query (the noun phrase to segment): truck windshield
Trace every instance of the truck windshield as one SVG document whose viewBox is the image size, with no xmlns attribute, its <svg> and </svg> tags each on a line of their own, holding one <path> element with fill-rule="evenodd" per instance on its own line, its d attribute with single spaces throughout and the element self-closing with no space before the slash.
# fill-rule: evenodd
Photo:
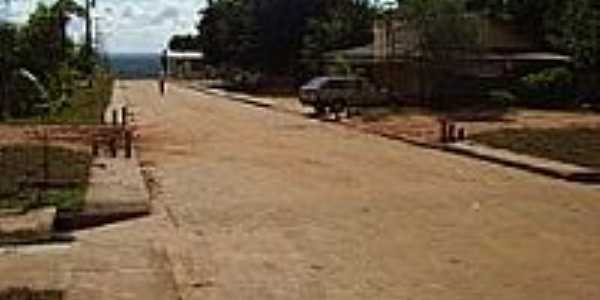
<svg viewBox="0 0 600 300">
<path fill-rule="evenodd" d="M 311 80 L 306 84 L 305 83 L 304 87 L 309 88 L 316 88 L 320 87 L 323 83 L 327 81 L 327 78 L 323 77 L 318 77 Z"/>
</svg>

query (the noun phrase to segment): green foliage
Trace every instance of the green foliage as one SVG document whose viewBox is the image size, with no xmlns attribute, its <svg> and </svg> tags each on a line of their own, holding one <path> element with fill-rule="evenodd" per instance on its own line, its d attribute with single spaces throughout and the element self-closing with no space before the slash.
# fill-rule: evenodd
<svg viewBox="0 0 600 300">
<path fill-rule="evenodd" d="M 533 73 L 523 77 L 520 84 L 515 88 L 516 92 L 520 99 L 520 103 L 527 106 L 539 108 L 565 108 L 574 106 L 576 103 L 576 98 L 574 86 L 574 76 L 571 71 L 562 67 L 543 70 L 537 73 Z"/>
<path fill-rule="evenodd" d="M 52 112 L 48 120 L 50 123 L 71 124 L 96 124 L 100 121 L 100 117 L 110 102 L 112 95 L 114 78 L 109 74 L 98 70 L 95 74 L 91 87 L 81 87 L 74 89 L 71 96 L 63 101 L 57 101 L 53 103 Z M 73 85 L 82 85 L 81 81 L 75 80 Z"/>
<path fill-rule="evenodd" d="M 600 168 L 600 139 L 597 138 L 600 134 L 600 129 L 596 128 L 574 128 L 540 129 L 507 129 L 479 134 L 470 138 L 476 141 L 497 148 L 507 149 L 519 153 L 561 161 L 578 165 L 594 168 Z"/>
<path fill-rule="evenodd" d="M 201 46 L 199 41 L 196 36 L 192 35 L 175 35 L 170 38 L 168 45 L 170 50 L 183 51 L 199 51 Z"/>
<path fill-rule="evenodd" d="M 572 88 L 574 81 L 574 77 L 572 72 L 566 68 L 562 67 L 555 68 L 545 69 L 537 73 L 530 74 L 522 78 L 522 81 L 527 85 L 533 88 L 549 89 L 560 88 Z"/>
<path fill-rule="evenodd" d="M 565 3 L 566 6 L 560 19 L 561 24 L 558 45 L 569 50 L 575 57 L 577 62 L 580 66 L 600 68 L 600 6 L 596 0 L 570 0 Z"/>
<path fill-rule="evenodd" d="M 256 19 L 253 15 L 250 1 L 242 0 L 222 0 L 216 2 L 201 12 L 203 16 L 198 26 L 199 38 L 201 42 L 201 48 L 208 62 L 219 67 L 231 67 L 235 66 L 253 69 L 256 62 L 258 48 L 256 46 Z"/>
<path fill-rule="evenodd" d="M 72 15 L 82 16 L 85 10 L 73 0 L 59 0 L 49 7 L 40 1 L 37 8 L 30 16 L 26 24 L 17 28 L 13 25 L 0 22 L 0 48 L 2 63 L 0 71 L 3 94 L 0 101 L 0 119 L 7 117 L 27 117 L 41 113 L 34 107 L 42 100 L 32 86 L 17 74 L 17 70 L 23 68 L 35 75 L 48 90 L 49 97 L 52 102 L 61 101 L 64 96 L 68 96 L 74 87 L 75 79 L 79 74 L 92 69 L 95 62 L 87 55 L 82 55 L 82 50 L 77 48 L 67 35 L 66 28 Z"/>
<path fill-rule="evenodd" d="M 455 70 L 464 67 L 464 57 L 477 56 L 481 49 L 477 20 L 467 14 L 465 1 L 445 0 L 405 0 L 399 10 L 407 21 L 407 30 L 412 32 L 416 38 L 416 46 L 413 50 L 412 55 L 419 58 L 421 90 L 421 97 L 447 103 L 447 97 L 453 98 L 458 95 L 451 95 L 456 78 Z M 441 103 L 432 103 L 435 105 L 448 106 Z"/>
<path fill-rule="evenodd" d="M 474 53 L 480 51 L 479 38 L 479 34 L 476 19 L 467 15 L 466 5 L 464 1 L 448 0 L 407 0 L 401 7 L 401 11 L 409 21 L 409 25 L 415 32 L 418 38 L 418 42 L 417 55 L 423 55 L 426 60 L 435 60 L 437 64 L 454 60 L 465 57 L 465 53 L 473 52 Z"/>
<path fill-rule="evenodd" d="M 5 103 L 5 113 L 11 118 L 22 118 L 38 114 L 41 112 L 36 107 L 44 101 L 44 100 L 39 94 L 36 88 L 30 81 L 26 80 L 22 77 L 17 77 L 13 75 L 13 77 L 6 88 L 6 92 L 10 96 Z"/>
<path fill-rule="evenodd" d="M 377 12 L 375 8 L 367 1 L 329 1 L 320 3 L 319 13 L 316 14 L 307 21 L 307 26 L 302 41 L 302 45 L 300 52 L 303 62 L 302 66 L 304 71 L 310 73 L 315 73 L 320 72 L 321 67 L 320 62 L 321 57 L 326 51 L 336 50 L 366 45 L 372 41 L 372 28 Z"/>
<path fill-rule="evenodd" d="M 269 74 L 289 75 L 307 67 L 305 63 L 301 64 L 301 60 L 316 62 L 325 51 L 359 45 L 363 45 L 371 41 L 371 29 L 375 11 L 367 0 L 221 0 L 215 2 L 206 9 L 201 12 L 203 16 L 198 27 L 201 48 L 205 54 L 208 61 L 214 65 L 232 69 L 237 68 Z M 318 65 L 312 67 L 318 69 Z"/>
<path fill-rule="evenodd" d="M 516 97 L 513 93 L 508 90 L 500 89 L 496 90 L 491 90 L 488 94 L 488 103 L 490 107 L 498 108 L 507 109 L 513 105 L 516 101 Z"/>
<path fill-rule="evenodd" d="M 29 288 L 7 288 L 9 289 L 0 290 L 0 299 L 7 300 L 60 300 L 64 299 L 64 292 L 60 291 L 55 291 L 47 290 L 41 291 L 33 290 Z"/>
<path fill-rule="evenodd" d="M 350 64 L 343 56 L 339 55 L 335 57 L 335 65 L 334 63 L 333 68 L 331 71 L 331 75 L 348 76 L 352 75 L 352 69 Z"/>
<path fill-rule="evenodd" d="M 511 19 L 527 34 L 533 39 L 542 44 L 553 46 L 561 50 L 569 51 L 575 58 L 578 66 L 596 68 L 600 67 L 600 6 L 596 0 L 468 0 L 468 7 L 473 10 L 486 12 L 493 16 Z"/>
<path fill-rule="evenodd" d="M 49 179 L 54 180 L 72 180 L 79 183 L 73 187 L 66 189 L 49 189 L 43 196 L 44 202 L 37 201 L 37 190 L 32 188 L 23 189 L 20 184 L 20 180 L 38 180 L 43 178 L 44 147 L 40 145 L 28 144 L 18 144 L 16 145 L 7 145 L 0 147 L 0 171 L 3 175 L 0 179 L 0 208 L 20 208 L 27 209 L 42 206 L 54 205 L 63 210 L 77 210 L 82 208 L 86 188 L 88 183 L 89 169 L 92 158 L 89 153 L 71 150 L 63 147 L 51 146 L 47 148 Z"/>
</svg>

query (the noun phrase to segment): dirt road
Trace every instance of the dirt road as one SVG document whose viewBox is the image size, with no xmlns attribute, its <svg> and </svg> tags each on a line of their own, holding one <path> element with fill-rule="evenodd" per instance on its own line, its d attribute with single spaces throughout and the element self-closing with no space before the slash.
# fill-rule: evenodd
<svg viewBox="0 0 600 300">
<path fill-rule="evenodd" d="M 442 299 L 446 300 L 519 299 L 600 299 L 600 189 L 558 181 L 469 159 L 414 147 L 289 114 L 274 112 L 171 86 L 164 99 L 159 98 L 155 82 L 124 82 L 124 92 L 135 109 L 136 118 L 140 128 L 140 154 L 144 164 L 153 166 L 160 188 L 154 207 L 169 217 L 169 225 L 156 234 L 166 246 L 182 299 Z"/>
</svg>

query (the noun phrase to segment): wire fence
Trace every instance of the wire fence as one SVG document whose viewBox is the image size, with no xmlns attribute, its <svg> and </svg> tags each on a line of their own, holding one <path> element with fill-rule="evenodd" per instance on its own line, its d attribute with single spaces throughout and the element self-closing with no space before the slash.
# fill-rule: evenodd
<svg viewBox="0 0 600 300">
<path fill-rule="evenodd" d="M 38 126 L 37 129 L 32 130 L 22 136 L 19 140 L 6 142 L 0 141 L 0 208 L 22 210 L 49 205 L 53 205 L 63 209 L 79 209 L 83 200 L 89 174 L 89 167 L 92 159 L 91 150 L 83 144 L 63 140 L 64 136 L 42 126 Z"/>
</svg>

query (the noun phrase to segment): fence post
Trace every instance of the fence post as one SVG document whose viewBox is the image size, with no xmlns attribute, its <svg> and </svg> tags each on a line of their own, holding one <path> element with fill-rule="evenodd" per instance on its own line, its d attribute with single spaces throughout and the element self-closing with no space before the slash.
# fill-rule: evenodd
<svg viewBox="0 0 600 300">
<path fill-rule="evenodd" d="M 130 130 L 126 130 L 128 131 L 125 131 L 125 157 L 127 158 L 131 158 L 132 156 L 132 133 Z"/>
<path fill-rule="evenodd" d="M 458 131 L 458 135 L 457 139 L 460 141 L 464 141 L 466 138 L 466 129 L 464 127 L 460 127 Z"/>
<path fill-rule="evenodd" d="M 112 124 L 113 126 L 117 126 L 118 120 L 117 115 L 117 111 L 118 110 L 114 109 L 112 111 Z"/>
<path fill-rule="evenodd" d="M 125 127 L 127 126 L 128 110 L 127 106 L 123 106 L 122 109 L 121 113 L 122 121 L 122 126 Z"/>
<path fill-rule="evenodd" d="M 98 141 L 97 141 L 96 137 L 93 137 L 92 140 L 92 154 L 94 157 L 98 157 L 99 153 Z"/>
<path fill-rule="evenodd" d="M 441 134 L 440 139 L 441 143 L 447 143 L 448 141 L 448 123 L 446 119 L 440 119 L 440 128 Z"/>
<path fill-rule="evenodd" d="M 118 157 L 117 156 L 117 142 L 116 137 L 112 136 L 110 139 L 109 145 L 111 153 L 111 157 L 114 158 Z"/>
<path fill-rule="evenodd" d="M 448 141 L 451 142 L 456 142 L 456 125 L 452 123 L 448 126 Z"/>
</svg>

